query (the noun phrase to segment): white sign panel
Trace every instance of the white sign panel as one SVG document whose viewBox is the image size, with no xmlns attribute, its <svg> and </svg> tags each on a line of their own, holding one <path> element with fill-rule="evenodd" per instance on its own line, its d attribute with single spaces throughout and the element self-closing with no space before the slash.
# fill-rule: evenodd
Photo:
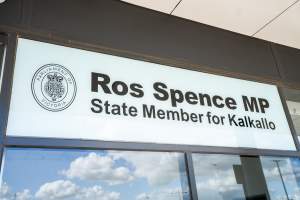
<svg viewBox="0 0 300 200">
<path fill-rule="evenodd" d="M 296 150 L 276 86 L 170 67 L 136 60 L 55 45 L 24 39 L 19 39 L 18 43 L 11 103 L 7 131 L 7 135 L 12 136 L 88 139 L 110 141 L 121 141 L 174 144 L 259 148 L 270 149 Z"/>
</svg>

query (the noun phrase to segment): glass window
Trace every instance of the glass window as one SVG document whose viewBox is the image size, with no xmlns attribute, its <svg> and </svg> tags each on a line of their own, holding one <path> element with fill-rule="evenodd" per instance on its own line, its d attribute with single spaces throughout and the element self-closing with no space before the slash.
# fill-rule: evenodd
<svg viewBox="0 0 300 200">
<path fill-rule="evenodd" d="M 271 199 L 278 200 L 299 200 L 300 198 L 300 187 L 299 189 L 300 183 L 300 160 L 297 158 L 293 158 L 271 157 L 262 157 L 261 160 L 263 168 L 264 173 L 266 178 L 267 184 Z"/>
<path fill-rule="evenodd" d="M 193 159 L 195 174 L 198 197 L 199 200 L 263 200 L 268 199 L 268 192 L 260 162 L 259 157 L 252 157 L 229 155 L 212 155 L 194 154 Z"/>
<path fill-rule="evenodd" d="M 296 132 L 299 140 L 300 137 L 300 90 L 288 89 L 284 89 L 283 91 L 285 96 L 289 112 L 291 116 L 295 129 Z"/>
<path fill-rule="evenodd" d="M 180 153 L 137 152 L 122 151 L 99 151 L 77 150 L 60 150 L 9 148 L 5 150 L 1 180 L 0 199 L 11 200 L 100 200 L 165 200 L 186 200 L 190 199 L 188 190 L 187 177 L 184 159 L 184 155 Z"/>
<path fill-rule="evenodd" d="M 193 159 L 196 181 L 198 197 L 199 200 L 282 200 L 300 200 L 300 158 L 269 157 L 255 157 L 231 155 L 214 155 L 194 154 Z"/>
</svg>

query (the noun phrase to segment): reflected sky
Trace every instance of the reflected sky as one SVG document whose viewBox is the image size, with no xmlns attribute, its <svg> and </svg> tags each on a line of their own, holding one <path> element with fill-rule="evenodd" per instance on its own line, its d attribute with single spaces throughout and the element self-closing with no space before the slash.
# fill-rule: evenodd
<svg viewBox="0 0 300 200">
<path fill-rule="evenodd" d="M 235 177 L 233 169 L 233 165 L 239 165 L 241 164 L 239 156 L 215 155 L 208 155 L 194 154 L 193 158 L 196 180 L 197 185 L 198 199 L 209 200 L 226 200 L 224 199 L 232 200 L 245 199 L 245 197 L 242 185 L 236 183 Z"/>
<path fill-rule="evenodd" d="M 293 200 L 300 200 L 299 177 L 300 173 L 300 160 L 295 158 L 270 157 L 261 157 L 261 161 L 263 166 L 263 170 L 266 178 L 269 192 L 272 200 L 284 200 L 288 199 Z"/>
<path fill-rule="evenodd" d="M 259 174 L 254 167 L 261 166 L 263 175 L 262 175 L 266 182 L 267 192 L 265 193 L 267 196 L 263 199 L 268 199 L 268 198 L 268 194 L 271 200 L 300 200 L 300 192 L 299 188 L 300 184 L 300 160 L 297 158 L 271 157 L 262 157 L 259 159 L 255 160 L 255 157 L 243 157 L 245 162 L 241 162 L 242 157 L 234 155 L 220 155 L 198 154 L 193 154 L 193 158 L 198 194 L 199 199 L 208 200 L 214 199 L 215 200 L 241 200 L 246 199 L 245 194 L 245 185 L 260 184 L 252 180 L 247 183 L 243 186 L 242 181 L 238 180 L 238 173 L 234 171 L 235 166 L 239 166 L 251 176 L 255 176 Z M 248 188 L 253 191 L 255 187 L 251 186 Z M 282 179 L 280 178 L 279 168 L 281 173 Z M 255 161 L 257 165 L 253 165 L 253 161 Z M 247 164 L 252 166 L 249 167 L 245 167 Z M 249 176 L 243 179 L 249 179 Z M 284 185 L 287 191 L 285 193 Z M 251 162 L 246 161 L 252 159 Z"/>
<path fill-rule="evenodd" d="M 5 153 L 1 178 L 0 200 L 99 200 L 189 200 L 188 184 L 183 154 L 177 153 L 110 151 L 65 150 L 7 148 Z M 295 158 L 269 157 L 258 157 L 246 158 L 243 162 L 243 157 L 232 155 L 193 154 L 193 160 L 199 199 L 208 200 L 245 200 L 245 189 L 238 177 L 235 167 L 257 163 L 262 167 L 263 177 L 266 181 L 266 186 L 271 200 L 287 200 L 300 200 L 300 160 Z M 250 167 L 246 170 L 251 172 L 256 170 Z M 280 177 L 279 168 L 282 176 L 282 180 Z M 286 188 L 285 193 L 283 182 Z"/>
<path fill-rule="evenodd" d="M 52 200 L 56 199 L 63 200 L 69 200 L 73 199 L 84 200 L 91 200 L 95 199 L 108 200 L 117 200 L 121 199 L 128 200 L 147 200 L 145 199 L 166 200 L 189 200 L 186 172 L 184 162 L 183 154 L 175 153 L 130 152 L 106 151 L 53 150 L 27 149 L 10 148 L 5 150 L 4 167 L 2 171 L 0 197 L 4 200 L 30 200 L 28 199 Z"/>
</svg>

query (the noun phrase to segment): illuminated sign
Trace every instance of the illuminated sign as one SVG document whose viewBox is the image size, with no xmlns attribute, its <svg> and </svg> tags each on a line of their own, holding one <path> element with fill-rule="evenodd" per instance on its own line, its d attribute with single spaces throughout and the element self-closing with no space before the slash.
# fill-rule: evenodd
<svg viewBox="0 0 300 200">
<path fill-rule="evenodd" d="M 19 39 L 14 74 L 14 78 L 7 134 L 11 136 L 88 139 L 108 141 L 116 141 L 216 146 L 292 150 L 296 150 L 276 86 L 187 70 L 146 62 L 40 42 L 24 39 Z"/>
</svg>

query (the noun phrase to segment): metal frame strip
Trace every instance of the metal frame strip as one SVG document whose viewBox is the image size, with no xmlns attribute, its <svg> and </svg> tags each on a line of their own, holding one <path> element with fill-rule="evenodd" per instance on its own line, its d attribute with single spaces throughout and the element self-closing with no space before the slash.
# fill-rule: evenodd
<svg viewBox="0 0 300 200">
<path fill-rule="evenodd" d="M 273 150 L 267 149 L 242 148 L 228 147 L 205 146 L 187 145 L 166 144 L 146 143 L 122 142 L 99 141 L 95 140 L 68 139 L 46 138 L 20 137 L 7 136 L 4 141 L 4 145 L 8 147 L 40 148 L 68 149 L 88 149 L 111 150 L 121 150 L 140 151 L 175 152 L 191 152 L 195 153 L 218 154 L 229 154 L 251 156 L 279 156 L 300 157 L 300 152 L 296 151 Z"/>
<path fill-rule="evenodd" d="M 196 183 L 194 167 L 192 158 L 192 154 L 190 152 L 186 152 L 185 155 L 186 164 L 187 170 L 188 182 L 189 180 L 190 195 L 192 200 L 198 200 L 198 197 Z"/>
<path fill-rule="evenodd" d="M 14 62 L 15 53 L 16 45 L 16 36 L 15 34 L 11 34 L 6 36 L 2 35 L 0 37 L 0 41 L 6 45 L 5 50 L 6 48 L 3 63 L 3 67 L 1 70 L 2 78 L 2 82 L 0 90 L 1 91 L 0 96 L 0 165 L 1 167 L 4 149 L 5 147 L 4 142 L 6 129 L 6 125 L 8 117 L 9 108 L 10 102 L 10 98 L 12 82 L 12 77 Z"/>
</svg>

